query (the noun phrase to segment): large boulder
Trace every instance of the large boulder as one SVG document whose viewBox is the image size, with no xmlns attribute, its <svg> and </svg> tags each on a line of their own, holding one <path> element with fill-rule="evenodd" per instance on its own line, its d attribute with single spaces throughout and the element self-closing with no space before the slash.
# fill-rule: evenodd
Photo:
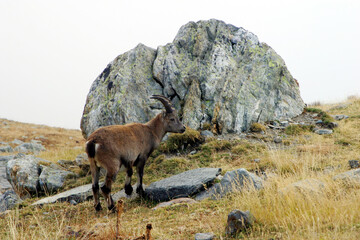
<svg viewBox="0 0 360 240">
<path fill-rule="evenodd" d="M 221 168 L 200 168 L 198 169 L 190 170 L 170 177 L 153 183 L 148 186 L 145 190 L 146 193 L 149 198 L 156 201 L 167 201 L 172 199 L 192 196 L 200 191 L 204 190 L 204 186 L 211 184 L 214 180 L 221 172 Z"/>
<path fill-rule="evenodd" d="M 156 50 L 140 45 L 112 61 L 94 82 L 88 95 L 81 122 L 81 126 L 84 136 L 88 136 L 92 131 L 101 126 L 115 124 L 122 124 L 130 122 L 146 122 L 159 112 L 160 104 L 150 102 L 149 96 L 153 94 L 162 94 L 170 98 L 182 116 L 185 124 L 195 129 L 199 129 L 205 124 L 211 124 L 214 132 L 223 133 L 237 133 L 249 129 L 252 122 L 257 121 L 279 120 L 293 117 L 298 115 L 303 111 L 304 103 L 300 96 L 298 83 L 289 72 L 282 58 L 268 45 L 259 41 L 256 35 L 244 29 L 214 19 L 206 21 L 191 22 L 181 27 L 173 42 L 161 47 Z"/>
</svg>

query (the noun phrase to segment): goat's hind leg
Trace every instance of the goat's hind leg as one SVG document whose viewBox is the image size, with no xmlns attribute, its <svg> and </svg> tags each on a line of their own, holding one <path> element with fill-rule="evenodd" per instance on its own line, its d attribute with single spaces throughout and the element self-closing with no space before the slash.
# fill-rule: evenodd
<svg viewBox="0 0 360 240">
<path fill-rule="evenodd" d="M 104 184 L 101 188 L 103 194 L 107 202 L 108 210 L 115 212 L 116 210 L 116 206 L 115 208 L 114 202 L 111 195 L 112 182 L 116 179 L 117 170 L 116 173 L 111 172 L 107 172 L 105 179 L 105 183 Z"/>
<path fill-rule="evenodd" d="M 96 165 L 93 159 L 89 159 L 90 164 L 90 168 L 92 177 L 92 187 L 94 202 L 94 207 L 96 211 L 101 211 L 102 209 L 101 204 L 99 200 L 99 183 L 100 167 L 96 166 Z"/>
</svg>

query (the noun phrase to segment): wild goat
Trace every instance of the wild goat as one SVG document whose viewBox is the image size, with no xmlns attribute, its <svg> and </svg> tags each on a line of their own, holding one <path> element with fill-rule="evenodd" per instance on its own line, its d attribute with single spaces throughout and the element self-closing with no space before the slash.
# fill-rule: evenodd
<svg viewBox="0 0 360 240">
<path fill-rule="evenodd" d="M 112 181 L 114 181 L 119 170 L 126 170 L 125 191 L 126 195 L 131 195 L 133 190 L 131 183 L 131 177 L 133 173 L 132 167 L 136 165 L 137 173 L 137 185 L 136 192 L 143 197 L 145 193 L 142 185 L 144 166 L 147 159 L 154 149 L 158 147 L 162 139 L 167 132 L 182 133 L 185 131 L 185 127 L 180 121 L 175 110 L 172 105 L 169 99 L 160 95 L 152 95 L 151 99 L 159 100 L 164 106 L 166 111 L 161 112 L 151 120 L 145 124 L 137 123 L 132 123 L 124 125 L 114 125 L 102 127 L 93 132 L 88 138 L 86 144 L 86 149 L 89 159 L 92 178 L 92 187 L 94 198 L 94 206 L 97 212 L 102 209 L 99 199 L 99 176 L 100 166 L 107 170 L 104 186 L 101 189 L 106 200 L 109 210 L 114 210 L 114 203 L 110 194 L 111 190 Z"/>
</svg>

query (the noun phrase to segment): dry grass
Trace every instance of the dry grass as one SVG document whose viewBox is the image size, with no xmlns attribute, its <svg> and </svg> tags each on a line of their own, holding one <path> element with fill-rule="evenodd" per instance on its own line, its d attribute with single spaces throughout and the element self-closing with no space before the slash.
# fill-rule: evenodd
<svg viewBox="0 0 360 240">
<path fill-rule="evenodd" d="M 288 137 L 289 145 L 280 148 L 266 143 L 261 144 L 244 141 L 210 141 L 199 147 L 196 154 L 169 158 L 162 156 L 152 159 L 145 171 L 145 183 L 164 177 L 172 171 L 176 172 L 184 169 L 204 166 L 222 167 L 225 171 L 243 167 L 249 170 L 262 169 L 269 175 L 262 191 L 246 190 L 232 194 L 220 200 L 205 200 L 191 205 L 179 204 L 153 211 L 155 203 L 141 200 L 125 200 L 125 210 L 121 219 L 122 234 L 130 238 L 144 234 L 146 224 L 151 223 L 153 227 L 152 234 L 155 239 L 193 239 L 196 232 L 213 232 L 220 239 L 229 239 L 224 234 L 228 213 L 234 209 L 250 210 L 257 220 L 252 229 L 239 235 L 236 239 L 360 239 L 360 187 L 333 181 L 332 176 L 349 169 L 347 160 L 360 158 L 360 117 L 360 99 L 350 99 L 347 107 L 336 110 L 331 110 L 329 114 L 346 114 L 351 118 L 338 122 L 339 126 L 331 136 L 321 136 L 307 131 Z M 76 239 L 98 239 L 114 239 L 116 230 L 116 214 L 108 215 L 105 210 L 100 213 L 95 213 L 91 202 L 86 202 L 73 206 L 66 203 L 56 203 L 39 209 L 25 206 L 35 200 L 28 200 L 22 209 L 13 210 L 0 220 L 0 239 Z M 324 183 L 324 187 L 320 192 L 294 191 L 284 191 L 283 189 L 295 182 L 310 178 L 317 179 Z M 322 105 L 318 107 L 325 110 L 335 106 Z M 53 153 L 49 158 L 64 157 Z M 259 163 L 253 162 L 254 157 L 260 159 Z M 59 147 L 52 150 L 61 152 Z M 155 162 L 164 168 L 156 167 Z M 117 188 L 123 187 L 117 182 Z M 74 154 L 70 152 L 67 156 Z"/>
</svg>

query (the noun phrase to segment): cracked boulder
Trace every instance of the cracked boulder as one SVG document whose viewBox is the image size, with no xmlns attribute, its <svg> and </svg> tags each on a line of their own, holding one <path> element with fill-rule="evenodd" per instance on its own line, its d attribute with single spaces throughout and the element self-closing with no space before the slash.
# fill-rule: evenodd
<svg viewBox="0 0 360 240">
<path fill-rule="evenodd" d="M 272 48 L 265 43 L 260 42 L 256 35 L 240 27 L 236 27 L 218 20 L 213 19 L 206 21 L 190 22 L 180 28 L 173 42 L 159 47 L 155 50 L 140 44 L 135 48 L 119 56 L 111 62 L 93 83 L 87 98 L 81 122 L 81 126 L 84 136 L 88 136 L 96 129 L 101 126 L 134 122 L 146 122 L 160 112 L 161 106 L 148 98 L 153 94 L 161 94 L 171 99 L 186 125 L 194 129 L 199 129 L 210 125 L 214 133 L 238 133 L 248 130 L 252 123 L 258 120 L 262 121 L 281 120 L 297 116 L 303 111 L 304 103 L 300 96 L 298 83 L 292 76 L 286 66 L 284 61 Z"/>
</svg>

